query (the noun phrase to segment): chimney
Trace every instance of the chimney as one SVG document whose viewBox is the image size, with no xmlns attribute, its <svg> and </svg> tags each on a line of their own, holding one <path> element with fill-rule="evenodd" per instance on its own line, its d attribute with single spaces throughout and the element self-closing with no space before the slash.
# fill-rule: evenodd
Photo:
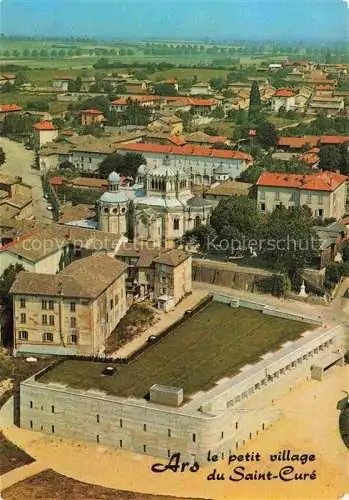
<svg viewBox="0 0 349 500">
<path fill-rule="evenodd" d="M 63 286 L 62 281 L 58 281 L 57 287 L 57 291 L 59 295 L 63 295 L 63 292 L 62 288 Z"/>
</svg>

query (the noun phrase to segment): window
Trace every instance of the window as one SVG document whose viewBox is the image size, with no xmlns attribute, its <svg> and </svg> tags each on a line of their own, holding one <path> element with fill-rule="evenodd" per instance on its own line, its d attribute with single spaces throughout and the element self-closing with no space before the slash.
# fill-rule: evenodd
<svg viewBox="0 0 349 500">
<path fill-rule="evenodd" d="M 193 433 L 192 438 L 193 442 L 196 442 L 196 435 L 197 434 Z"/>
<path fill-rule="evenodd" d="M 124 420 L 120 419 L 120 426 L 122 429 L 123 425 L 123 421 Z"/>
<path fill-rule="evenodd" d="M 49 306 L 49 310 L 54 310 L 54 302 L 53 300 L 49 300 L 49 304 L 48 302 Z"/>
<path fill-rule="evenodd" d="M 28 340 L 28 332 L 24 331 L 20 331 L 22 332 L 18 332 L 18 339 L 21 340 Z"/>
<path fill-rule="evenodd" d="M 120 448 L 122 448 L 123 447 L 122 440 L 120 440 Z"/>
<path fill-rule="evenodd" d="M 146 451 L 146 445 L 143 445 L 143 450 L 145 454 Z"/>
<path fill-rule="evenodd" d="M 50 315 L 49 318 L 49 325 L 54 326 L 55 322 L 55 317 L 52 315 Z"/>
<path fill-rule="evenodd" d="M 45 314 L 43 315 L 42 316 L 42 325 L 46 325 L 48 324 L 47 321 L 47 315 Z"/>
<path fill-rule="evenodd" d="M 170 449 L 169 448 L 167 453 L 168 455 L 169 458 L 171 455 Z"/>
<path fill-rule="evenodd" d="M 323 217 L 323 209 L 318 209 L 318 213 L 319 217 Z"/>
<path fill-rule="evenodd" d="M 20 321 L 22 324 L 26 323 L 26 315 L 25 313 L 21 313 L 20 317 Z"/>
<path fill-rule="evenodd" d="M 22 298 L 20 300 L 20 306 L 21 308 L 25 308 L 26 306 L 26 299 Z"/>
<path fill-rule="evenodd" d="M 238 422 L 236 422 L 235 427 L 237 431 L 238 428 Z"/>
<path fill-rule="evenodd" d="M 55 431 L 54 425 L 52 425 L 51 428 L 52 433 L 56 432 Z"/>
<path fill-rule="evenodd" d="M 173 229 L 175 230 L 179 230 L 179 219 L 177 218 L 176 217 L 173 221 Z"/>
<path fill-rule="evenodd" d="M 224 439 L 224 432 L 221 432 L 221 439 Z"/>
<path fill-rule="evenodd" d="M 42 300 L 42 309 L 45 310 L 47 309 L 47 301 L 46 300 Z"/>
<path fill-rule="evenodd" d="M 51 407 L 51 412 L 54 413 L 55 413 L 55 409 L 53 404 Z"/>
<path fill-rule="evenodd" d="M 106 315 L 106 321 L 108 324 L 109 319 L 108 312 Z"/>
<path fill-rule="evenodd" d="M 76 328 L 76 319 L 75 317 L 71 317 L 70 320 L 70 327 L 72 328 Z"/>
<path fill-rule="evenodd" d="M 104 213 L 108 213 L 108 208 L 104 208 Z"/>
<path fill-rule="evenodd" d="M 33 401 L 30 401 L 30 408 L 33 408 Z"/>
<path fill-rule="evenodd" d="M 92 159 L 93 158 L 89 157 L 89 163 L 92 163 Z"/>
<path fill-rule="evenodd" d="M 264 190 L 261 190 L 260 193 L 260 198 L 261 200 L 265 200 L 266 196 L 266 194 Z"/>
<path fill-rule="evenodd" d="M 100 417 L 98 413 L 96 416 L 97 423 L 100 423 Z"/>
<path fill-rule="evenodd" d="M 53 333 L 49 332 L 45 333 L 44 333 L 43 337 L 43 341 L 46 342 L 53 342 Z"/>
<path fill-rule="evenodd" d="M 77 335 L 73 334 L 72 334 L 70 338 L 71 339 L 71 343 L 73 344 L 77 344 Z"/>
<path fill-rule="evenodd" d="M 171 437 L 171 429 L 168 429 L 168 437 Z"/>
<path fill-rule="evenodd" d="M 33 422 L 31 419 L 30 424 L 30 428 L 33 428 Z"/>
<path fill-rule="evenodd" d="M 147 430 L 147 426 L 145 423 L 143 426 L 144 431 L 146 432 Z"/>
<path fill-rule="evenodd" d="M 265 203 L 261 203 L 260 208 L 261 211 L 265 211 L 266 207 Z"/>
<path fill-rule="evenodd" d="M 119 299 L 118 295 L 115 295 L 114 299 L 115 305 L 117 305 L 119 301 Z"/>
<path fill-rule="evenodd" d="M 323 195 L 318 195 L 318 204 L 321 204 L 322 206 L 323 202 Z"/>
<path fill-rule="evenodd" d="M 99 442 L 99 435 L 96 435 L 96 440 L 98 444 Z"/>
<path fill-rule="evenodd" d="M 70 305 L 70 311 L 72 312 L 76 312 L 76 304 L 75 302 L 71 302 Z"/>
<path fill-rule="evenodd" d="M 280 200 L 280 192 L 275 192 L 275 200 L 278 201 Z"/>
<path fill-rule="evenodd" d="M 112 213 L 117 214 L 118 212 L 118 208 L 113 208 L 112 211 Z"/>
<path fill-rule="evenodd" d="M 307 194 L 307 198 L 306 196 L 307 200 L 306 203 L 311 204 L 312 200 L 312 198 L 311 194 Z"/>
<path fill-rule="evenodd" d="M 113 300 L 112 298 L 110 301 L 110 309 L 113 309 L 114 305 Z"/>
</svg>

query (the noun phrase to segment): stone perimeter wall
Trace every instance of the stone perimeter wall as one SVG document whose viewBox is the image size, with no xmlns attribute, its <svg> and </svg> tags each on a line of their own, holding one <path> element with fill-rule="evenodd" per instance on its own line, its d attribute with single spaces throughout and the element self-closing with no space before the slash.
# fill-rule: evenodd
<svg viewBox="0 0 349 500">
<path fill-rule="evenodd" d="M 21 427 L 76 440 L 89 441 L 166 459 L 173 453 L 180 452 L 183 460 L 205 462 L 209 450 L 224 457 L 270 425 L 280 415 L 274 401 L 300 381 L 310 378 L 312 365 L 321 357 L 343 345 L 344 328 L 340 326 L 311 337 L 308 341 L 302 337 L 303 346 L 294 349 L 291 353 L 280 357 L 280 352 L 266 355 L 267 360 L 242 370 L 236 377 L 221 380 L 217 386 L 207 393 L 199 392 L 187 405 L 174 409 L 140 400 L 119 398 L 95 391 L 81 391 L 53 384 L 45 385 L 37 382 L 35 375 L 22 383 L 20 395 Z M 270 366 L 270 376 L 266 377 L 266 370 L 263 366 Z M 263 305 L 251 302 L 256 308 Z"/>
</svg>

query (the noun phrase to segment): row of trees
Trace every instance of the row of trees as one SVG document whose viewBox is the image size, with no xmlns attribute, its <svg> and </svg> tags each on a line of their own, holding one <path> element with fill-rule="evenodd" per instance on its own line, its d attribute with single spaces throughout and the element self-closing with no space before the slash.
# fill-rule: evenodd
<svg viewBox="0 0 349 500">
<path fill-rule="evenodd" d="M 265 215 L 258 211 L 255 201 L 243 196 L 234 196 L 225 200 L 221 200 L 211 216 L 210 226 L 201 226 L 193 231 L 187 233 L 184 238 L 184 243 L 193 238 L 198 242 L 202 250 L 206 252 L 220 254 L 224 253 L 231 254 L 235 252 L 243 252 L 247 254 L 252 250 L 270 267 L 288 276 L 293 283 L 302 270 L 311 263 L 316 254 L 318 241 L 313 226 L 314 222 L 307 207 L 301 207 L 289 210 L 282 206 L 275 209 L 272 213 Z"/>
</svg>

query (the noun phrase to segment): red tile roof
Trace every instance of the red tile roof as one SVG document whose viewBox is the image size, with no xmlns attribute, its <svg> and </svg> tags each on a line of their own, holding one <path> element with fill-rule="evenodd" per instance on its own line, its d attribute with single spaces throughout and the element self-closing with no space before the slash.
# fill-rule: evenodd
<svg viewBox="0 0 349 500">
<path fill-rule="evenodd" d="M 15 104 L 5 104 L 0 106 L 0 112 L 4 112 L 3 113 L 7 112 L 22 111 L 22 107 L 19 106 Z"/>
<path fill-rule="evenodd" d="M 312 166 L 314 166 L 318 164 L 319 162 L 319 156 L 315 153 L 307 152 L 301 155 L 300 154 L 299 160 L 300 160 Z"/>
<path fill-rule="evenodd" d="M 50 122 L 46 121 L 42 121 L 33 125 L 33 128 L 40 131 L 50 131 L 57 130 L 57 128 Z"/>
<path fill-rule="evenodd" d="M 331 136 L 327 135 L 329 136 L 322 136 L 320 139 L 320 144 L 342 144 L 346 142 L 349 142 L 349 136 L 339 136 L 333 135 L 335 136 Z"/>
<path fill-rule="evenodd" d="M 252 161 L 253 157 L 247 153 L 237 151 L 218 149 L 211 149 L 211 148 L 199 145 L 192 145 L 176 146 L 156 144 L 146 143 L 132 143 L 128 144 L 119 145 L 118 150 L 124 150 L 142 152 L 169 154 L 188 156 L 193 156 L 210 157 L 232 159 L 239 159 L 248 161 Z"/>
<path fill-rule="evenodd" d="M 87 110 L 83 110 L 82 109 L 81 114 L 96 115 L 103 115 L 103 112 L 97 109 L 85 109 Z"/>
<path fill-rule="evenodd" d="M 193 98 L 182 96 L 169 96 L 164 99 L 168 102 L 173 102 L 179 105 L 194 106 L 212 106 L 218 103 L 217 102 L 216 100 L 211 98 Z"/>
<path fill-rule="evenodd" d="M 278 89 L 274 94 L 275 97 L 292 97 L 296 95 L 294 91 L 292 89 L 288 89 L 284 88 L 282 89 Z"/>
<path fill-rule="evenodd" d="M 111 104 L 116 105 L 127 105 L 127 101 L 130 99 L 131 101 L 138 102 L 145 102 L 156 101 L 160 99 L 160 97 L 159 96 L 151 95 L 134 95 L 136 96 L 122 97 L 118 99 L 114 100 L 113 100 Z"/>
<path fill-rule="evenodd" d="M 289 147 L 293 149 L 302 149 L 308 144 L 312 147 L 318 146 L 317 145 L 321 136 L 320 136 L 304 135 L 306 136 L 298 137 L 280 137 L 278 143 L 279 147 Z"/>
<path fill-rule="evenodd" d="M 184 146 L 186 143 L 186 141 L 184 137 L 182 136 L 169 136 L 168 139 L 169 141 L 178 146 Z"/>
<path fill-rule="evenodd" d="M 49 180 L 49 183 L 53 186 L 59 186 L 63 184 L 64 180 L 65 179 L 61 176 L 55 176 Z"/>
<path fill-rule="evenodd" d="M 266 186 L 275 187 L 294 188 L 303 190 L 322 191 L 326 191 L 331 192 L 338 188 L 342 184 L 347 181 L 347 176 L 346 176 L 332 172 L 325 171 L 314 174 L 304 175 L 294 174 L 276 173 L 266 172 L 262 173 L 257 182 L 257 186 Z"/>
</svg>

